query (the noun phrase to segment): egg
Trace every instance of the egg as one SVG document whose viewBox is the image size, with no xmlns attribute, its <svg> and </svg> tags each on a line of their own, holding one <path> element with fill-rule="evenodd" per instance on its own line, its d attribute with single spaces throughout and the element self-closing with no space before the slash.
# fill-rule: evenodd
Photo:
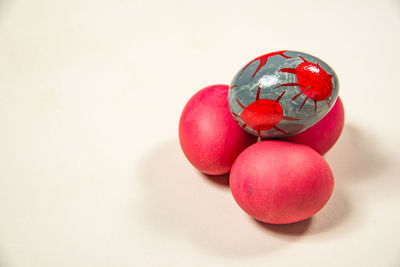
<svg viewBox="0 0 400 267">
<path fill-rule="evenodd" d="M 179 123 L 179 138 L 181 147 L 185 155 L 195 168 L 206 174 L 215 175 L 221 175 L 229 172 L 234 161 L 241 151 L 256 141 L 257 138 L 245 132 L 240 128 L 231 115 L 229 110 L 227 97 L 229 85 L 213 85 L 205 88 L 196 93 L 187 103 L 182 112 Z"/>
<path fill-rule="evenodd" d="M 247 214 L 260 221 L 273 224 L 285 224 L 297 222 L 311 217 L 321 209 L 328 201 L 332 193 L 334 185 L 334 179 L 330 168 L 326 161 L 314 150 L 307 146 L 285 141 L 269 140 L 253 144 L 242 152 L 233 164 L 230 175 L 230 186 L 232 194 L 237 203 Z"/>
<path fill-rule="evenodd" d="M 326 115 L 337 99 L 339 86 L 337 76 L 331 67 L 321 60 L 309 54 L 293 51 L 279 51 L 266 54 L 254 59 L 247 64 L 236 74 L 231 83 L 228 97 L 230 110 L 234 118 L 243 129 L 251 134 L 265 138 L 276 138 L 287 137 L 302 132 L 316 123 Z"/>
<path fill-rule="evenodd" d="M 332 109 L 317 123 L 311 127 L 300 133 L 284 139 L 287 140 L 306 145 L 312 148 L 322 155 L 329 151 L 333 146 L 339 138 L 342 132 L 344 125 L 345 116 L 343 104 L 339 96 Z"/>
</svg>

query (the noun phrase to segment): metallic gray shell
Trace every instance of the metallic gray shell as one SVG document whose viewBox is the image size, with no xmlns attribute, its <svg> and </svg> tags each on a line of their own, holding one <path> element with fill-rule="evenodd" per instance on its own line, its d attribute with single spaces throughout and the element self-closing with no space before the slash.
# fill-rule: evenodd
<svg viewBox="0 0 400 267">
<path fill-rule="evenodd" d="M 260 60 L 256 60 L 246 67 L 245 65 L 235 76 L 232 81 L 228 96 L 229 106 L 231 113 L 240 115 L 244 109 L 237 102 L 237 100 L 246 107 L 251 104 L 256 100 L 256 96 L 259 84 L 261 88 L 260 95 L 260 99 L 270 99 L 275 100 L 285 91 L 285 93 L 279 102 L 283 110 L 283 115 L 299 119 L 300 120 L 286 120 L 282 119 L 276 126 L 289 134 L 285 134 L 273 128 L 261 132 L 261 137 L 268 138 L 277 138 L 290 136 L 302 132 L 316 123 L 326 115 L 337 99 L 339 86 L 337 76 L 331 67 L 321 60 L 313 56 L 301 52 L 291 51 L 284 51 L 283 55 L 291 58 L 286 58 L 279 54 L 269 57 L 267 63 L 252 77 L 260 63 Z M 301 92 L 299 86 L 290 86 L 276 87 L 280 85 L 290 83 L 297 83 L 297 78 L 296 74 L 279 71 L 284 68 L 295 68 L 304 61 L 300 57 L 312 63 L 317 64 L 330 75 L 332 76 L 332 91 L 329 99 L 321 101 L 317 101 L 317 110 L 315 113 L 315 104 L 313 99 L 309 98 L 305 101 L 306 95 L 302 94 L 294 100 L 291 99 Z M 258 135 L 256 131 L 248 126 L 243 129 L 254 135 Z M 233 116 L 240 126 L 245 126 L 241 118 L 237 116 Z M 304 106 L 299 110 L 304 101 Z"/>
</svg>

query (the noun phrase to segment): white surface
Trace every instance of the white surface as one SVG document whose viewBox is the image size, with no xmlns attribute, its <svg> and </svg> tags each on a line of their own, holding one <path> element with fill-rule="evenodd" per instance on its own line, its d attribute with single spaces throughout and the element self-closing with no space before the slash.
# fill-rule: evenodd
<svg viewBox="0 0 400 267">
<path fill-rule="evenodd" d="M 143 266 L 400 266 L 400 186 L 399 119 L 400 5 L 398 1 L 169 1 L 87 0 L 83 1 L 23 0 L 0 1 L 0 267 Z M 242 212 L 231 197 L 229 189 L 196 172 L 185 159 L 178 144 L 177 127 L 180 113 L 189 97 L 201 88 L 214 83 L 228 83 L 241 66 L 260 54 L 281 49 L 299 50 L 313 54 L 327 62 L 337 71 L 341 85 L 341 94 L 347 113 L 346 125 L 341 140 L 325 157 L 335 173 L 336 187 L 329 204 L 311 220 L 290 226 L 269 226 L 256 223 Z"/>
</svg>

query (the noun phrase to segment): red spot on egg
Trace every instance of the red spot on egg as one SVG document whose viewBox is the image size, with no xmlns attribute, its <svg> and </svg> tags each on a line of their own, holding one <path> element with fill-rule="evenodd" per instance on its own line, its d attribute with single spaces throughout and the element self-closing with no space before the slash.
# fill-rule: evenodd
<svg viewBox="0 0 400 267">
<path fill-rule="evenodd" d="M 266 99 L 260 99 L 261 86 L 259 86 L 257 91 L 256 100 L 251 104 L 246 107 L 236 98 L 237 103 L 243 108 L 243 110 L 240 115 L 232 113 L 235 117 L 240 117 L 243 122 L 242 128 L 249 127 L 256 131 L 259 137 L 261 136 L 261 132 L 273 128 L 276 130 L 285 134 L 289 134 L 277 126 L 281 120 L 299 120 L 288 116 L 284 116 L 282 107 L 279 102 L 282 97 L 285 93 L 285 91 L 282 92 L 276 100 Z"/>
<path fill-rule="evenodd" d="M 332 93 L 332 75 L 329 75 L 318 63 L 316 64 L 308 61 L 300 56 L 303 62 L 299 64 L 296 68 L 283 68 L 278 71 L 283 72 L 290 73 L 296 75 L 297 79 L 297 83 L 288 83 L 282 84 L 276 87 L 276 88 L 288 86 L 299 86 L 300 92 L 293 97 L 292 101 L 296 100 L 300 95 L 304 94 L 305 98 L 299 110 L 300 111 L 308 99 L 313 99 L 315 107 L 314 111 L 317 112 L 317 102 L 326 100 L 329 106 L 330 104 L 330 97 Z"/>
</svg>

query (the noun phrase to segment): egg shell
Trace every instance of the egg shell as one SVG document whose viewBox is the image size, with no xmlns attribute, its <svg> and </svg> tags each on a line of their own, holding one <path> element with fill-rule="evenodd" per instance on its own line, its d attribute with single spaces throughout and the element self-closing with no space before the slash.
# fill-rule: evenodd
<svg viewBox="0 0 400 267">
<path fill-rule="evenodd" d="M 297 51 L 284 50 L 269 53 L 258 57 L 252 60 L 239 70 L 232 81 L 228 96 L 230 109 L 233 117 L 244 130 L 254 135 L 264 138 L 285 138 L 300 133 L 320 121 L 329 111 L 337 99 L 339 88 L 338 78 L 334 71 L 327 63 L 312 55 Z"/>
<path fill-rule="evenodd" d="M 205 88 L 196 93 L 187 103 L 181 115 L 179 126 L 179 138 L 182 150 L 189 161 L 199 170 L 204 173 L 212 175 L 218 175 L 225 174 L 229 172 L 234 161 L 241 151 L 256 141 L 255 137 L 244 132 L 235 121 L 230 113 L 227 98 L 229 85 L 213 85 Z"/>
<path fill-rule="evenodd" d="M 322 155 L 329 151 L 338 140 L 342 132 L 344 125 L 345 116 L 343 104 L 339 96 L 335 104 L 325 117 L 323 117 L 321 121 L 304 131 L 296 135 L 284 139 L 286 140 L 306 145 L 312 148 Z"/>
<path fill-rule="evenodd" d="M 241 153 L 234 163 L 230 175 L 230 187 L 234 198 L 238 204 L 247 214 L 260 221 L 273 224 L 285 224 L 297 222 L 308 218 L 314 215 L 326 204 L 332 193 L 334 185 L 334 179 L 330 168 L 322 156 L 308 146 L 284 141 L 271 140 L 259 142 L 249 147 Z"/>
</svg>

